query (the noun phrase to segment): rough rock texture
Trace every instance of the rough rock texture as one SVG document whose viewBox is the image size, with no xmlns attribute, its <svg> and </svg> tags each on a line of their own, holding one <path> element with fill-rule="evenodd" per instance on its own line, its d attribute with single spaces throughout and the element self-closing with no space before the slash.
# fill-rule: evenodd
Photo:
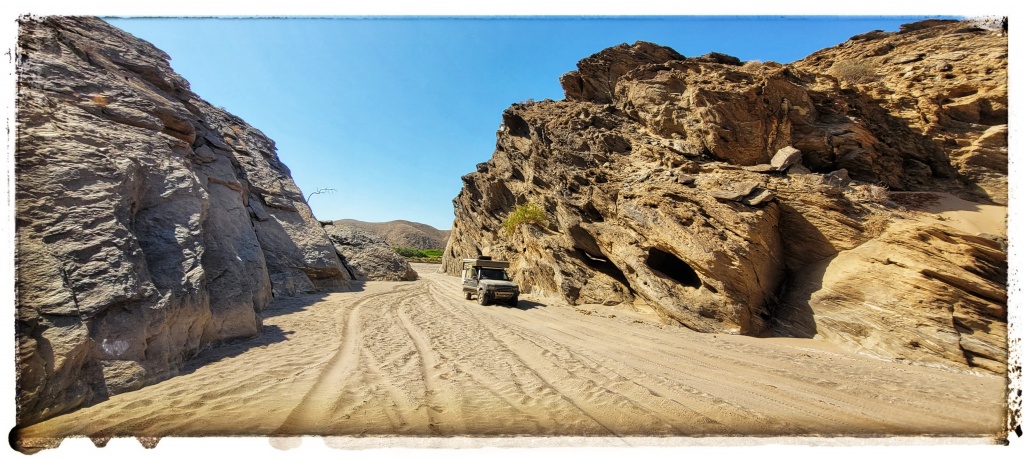
<svg viewBox="0 0 1024 461">
<path fill-rule="evenodd" d="M 273 296 L 347 285 L 348 276 L 320 224 L 314 218 L 270 139 L 238 118 L 208 104 L 189 90 L 188 82 L 171 70 L 165 53 L 95 18 L 53 17 L 23 19 L 19 34 L 16 158 L 18 422 L 38 421 L 112 394 L 126 391 L 173 376 L 184 361 L 202 349 L 230 339 L 258 334 L 262 328 L 259 313 Z"/>
<path fill-rule="evenodd" d="M 396 247 L 411 248 L 420 250 L 435 249 L 443 249 L 446 245 L 450 234 L 450 230 L 439 230 L 429 225 L 425 224 L 401 220 L 378 223 L 365 222 L 351 219 L 334 220 L 334 225 L 356 228 L 381 236 L 389 246 Z"/>
<path fill-rule="evenodd" d="M 839 76 L 842 81 L 843 69 L 854 63 L 871 74 L 856 84 L 844 83 L 872 100 L 893 116 L 899 118 L 915 133 L 931 139 L 950 159 L 953 167 L 966 178 L 976 196 L 1001 204 L 1007 204 L 1007 158 L 1008 70 L 1007 37 L 978 27 L 975 23 L 931 20 L 906 25 L 897 33 L 879 33 L 852 39 L 843 44 L 817 52 L 795 63 L 795 67 Z"/>
<path fill-rule="evenodd" d="M 899 237 L 878 238 L 897 211 L 886 197 L 886 189 L 946 191 L 980 201 L 976 178 L 955 167 L 946 142 L 918 129 L 871 93 L 806 64 L 740 63 L 717 53 L 689 60 L 664 47 L 642 42 L 610 48 L 579 62 L 578 69 L 561 77 L 567 99 L 514 105 L 504 112 L 493 157 L 462 178 L 465 186 L 454 202 L 456 215 L 442 269 L 455 275 L 459 259 L 483 254 L 510 260 L 514 278 L 529 292 L 558 295 L 571 303 L 646 304 L 669 320 L 705 332 L 808 335 L 808 327 L 769 329 L 774 322 L 802 314 L 872 308 L 873 304 L 852 302 L 859 287 L 814 271 L 831 260 L 858 257 L 852 252 L 869 242 L 899 245 Z M 945 308 L 948 315 L 897 308 L 898 302 L 880 306 L 882 319 L 896 314 L 923 328 L 949 333 L 936 349 L 913 346 L 894 328 L 881 330 L 874 317 L 850 315 L 846 326 L 818 326 L 822 338 L 854 349 L 869 348 L 878 356 L 997 370 L 1006 357 L 996 352 L 1005 345 L 1005 289 L 1005 258 L 967 251 L 960 262 L 975 261 L 992 292 L 969 303 L 970 290 L 948 291 L 938 285 L 915 294 L 916 298 Z M 982 49 L 1005 77 L 1006 40 L 989 31 L 962 31 L 960 24 L 936 23 L 937 32 L 922 27 L 906 34 L 940 34 L 944 40 L 924 43 L 932 53 L 939 46 Z M 547 225 L 524 224 L 507 236 L 500 224 L 516 206 L 532 201 L 547 212 Z M 818 296 L 800 305 L 786 295 L 806 288 L 805 281 L 847 296 Z M 962 289 L 949 280 L 972 280 L 936 259 L 933 269 L 942 283 Z M 909 244 L 906 257 L 926 266 L 934 255 Z M 1005 165 L 1005 158 L 984 150 L 979 158 Z M 876 286 L 884 296 L 898 297 L 907 287 L 892 289 Z M 974 137 L 962 132 L 965 142 L 982 144 L 987 128 Z M 926 86 L 921 91 L 944 91 L 945 86 Z M 955 321 L 972 329 L 953 328 Z M 879 32 L 872 40 L 893 35 Z"/>
<path fill-rule="evenodd" d="M 417 279 L 417 274 L 406 260 L 396 253 L 392 247 L 381 236 L 352 227 L 325 224 L 324 228 L 335 247 L 339 256 L 349 271 L 353 280 L 362 281 L 411 281 Z"/>
</svg>

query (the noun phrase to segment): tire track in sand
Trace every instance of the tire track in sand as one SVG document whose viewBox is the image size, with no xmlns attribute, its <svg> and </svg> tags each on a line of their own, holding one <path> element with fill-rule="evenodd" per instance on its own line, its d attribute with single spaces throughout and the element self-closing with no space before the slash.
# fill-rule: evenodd
<svg viewBox="0 0 1024 461">
<path fill-rule="evenodd" d="M 429 419 L 428 426 L 432 435 L 465 433 L 466 429 L 461 410 L 454 400 L 462 394 L 453 386 L 445 382 L 439 371 L 443 364 L 431 346 L 429 337 L 419 330 L 411 320 L 403 306 L 397 306 L 396 310 L 400 325 L 412 341 L 416 349 L 425 389 L 425 397 Z M 413 296 L 417 295 L 421 298 L 429 298 L 427 284 L 418 287 Z"/>
<path fill-rule="evenodd" d="M 604 430 L 606 435 L 621 437 L 622 435 L 614 429 L 615 421 L 603 415 L 596 414 L 587 409 L 587 405 L 578 401 L 578 392 L 574 392 L 565 387 L 563 380 L 572 376 L 571 370 L 561 367 L 556 363 L 540 363 L 534 360 L 529 360 L 521 354 L 515 345 L 522 342 L 509 337 L 510 332 L 498 330 L 492 327 L 501 327 L 506 330 L 509 325 L 502 322 L 485 322 L 471 310 L 458 303 L 448 303 L 447 307 L 449 311 L 456 306 L 465 312 L 478 323 L 486 331 L 488 336 L 519 360 L 520 365 L 531 373 L 546 387 L 556 392 L 561 399 Z M 436 303 L 443 306 L 446 304 L 435 298 Z M 511 334 L 522 340 L 521 336 Z M 538 354 L 543 355 L 543 350 Z"/>
<path fill-rule="evenodd" d="M 320 434 L 327 426 L 330 418 L 338 408 L 346 380 L 355 372 L 359 364 L 361 353 L 362 330 L 359 324 L 359 314 L 360 308 L 374 301 L 399 294 L 408 288 L 400 286 L 394 290 L 358 299 L 349 310 L 342 329 L 342 341 L 337 351 L 311 388 L 296 407 L 290 413 L 274 434 L 303 434 L 307 435 Z"/>
<path fill-rule="evenodd" d="M 134 434 L 188 436 L 260 434 L 269 435 L 535 435 L 694 435 L 731 433 L 793 435 L 999 435 L 1005 420 L 1004 382 L 994 379 L 889 363 L 852 354 L 821 353 L 798 343 L 711 336 L 635 324 L 625 317 L 582 316 L 570 306 L 556 302 L 526 310 L 480 306 L 462 299 L 458 278 L 423 272 L 419 282 L 367 282 L 363 291 L 288 302 L 268 322 L 289 334 L 286 341 L 258 341 L 206 357 L 221 357 L 194 371 L 25 428 L 25 437 Z"/>
</svg>

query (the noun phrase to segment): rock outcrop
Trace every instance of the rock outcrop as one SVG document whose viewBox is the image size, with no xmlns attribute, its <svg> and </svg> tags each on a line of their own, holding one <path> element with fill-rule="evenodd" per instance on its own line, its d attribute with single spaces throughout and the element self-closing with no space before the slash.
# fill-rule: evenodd
<svg viewBox="0 0 1024 461">
<path fill-rule="evenodd" d="M 381 236 L 352 227 L 331 224 L 323 226 L 334 245 L 339 256 L 349 271 L 353 280 L 362 281 L 409 281 L 416 280 L 418 275 L 406 260 L 394 251 Z"/>
<path fill-rule="evenodd" d="M 174 376 L 184 361 L 202 349 L 232 339 L 261 333 L 260 312 L 274 296 L 347 286 L 349 277 L 325 232 L 313 216 L 271 140 L 236 117 L 201 100 L 168 65 L 169 57 L 158 49 L 93 17 L 51 17 L 22 19 L 17 52 L 18 71 L 16 169 L 18 422 L 25 425 L 108 396 Z"/>
<path fill-rule="evenodd" d="M 880 236 L 852 249 L 810 266 L 795 277 L 782 301 L 785 308 L 777 316 L 775 332 L 789 336 L 821 338 L 831 342 L 849 344 L 858 350 L 876 356 L 938 365 L 963 364 L 1005 374 L 1007 329 L 1006 254 L 997 241 L 984 236 L 972 235 L 944 226 L 905 222 L 892 225 Z"/>
<path fill-rule="evenodd" d="M 883 233 L 888 222 L 906 218 L 887 197 L 887 190 L 926 190 L 950 192 L 975 201 L 986 201 L 984 181 L 957 166 L 948 141 L 919 128 L 872 92 L 882 90 L 839 78 L 802 60 L 792 65 L 745 63 L 717 53 L 690 60 L 667 48 L 640 42 L 610 48 L 579 62 L 578 69 L 561 77 L 566 100 L 515 104 L 504 112 L 493 157 L 463 178 L 464 188 L 454 201 L 456 218 L 441 268 L 454 276 L 460 259 L 483 254 L 510 260 L 513 275 L 527 292 L 560 296 L 569 303 L 646 304 L 667 319 L 698 331 L 762 335 L 813 336 L 884 357 L 998 371 L 1005 361 L 1005 255 L 974 236 L 925 227 L 911 233 Z M 985 51 L 994 81 L 974 106 L 998 108 L 1005 99 L 1005 38 L 984 30 L 964 30 L 960 23 L 939 22 L 897 34 L 874 33 L 835 48 L 854 52 L 860 42 L 889 43 L 900 53 L 910 53 L 917 35 L 926 55 L 942 47 Z M 930 280 L 912 298 L 946 309 L 915 310 L 898 308 L 906 286 L 883 287 L 884 278 L 847 284 L 821 268 L 830 261 L 863 258 L 866 252 L 899 245 L 900 238 L 927 238 L 967 242 L 947 247 L 948 261 L 916 244 L 903 245 L 907 268 L 887 274 L 913 285 L 918 277 Z M 514 207 L 534 202 L 547 214 L 547 224 L 523 224 L 508 235 L 501 226 Z M 876 317 L 853 314 L 880 306 L 880 318 L 903 316 L 907 324 L 940 333 L 919 335 L 915 345 L 896 328 L 883 328 Z M 995 133 L 980 125 L 957 133 L 960 146 L 988 144 Z M 1005 170 L 1005 151 L 978 150 L 978 163 L 991 162 Z M 775 328 L 781 320 L 797 318 L 813 323 L 821 311 L 823 326 Z M 948 85 L 921 85 L 919 98 L 939 98 Z M 1006 123 L 1005 113 L 993 109 L 982 118 L 994 128 Z M 870 286 L 890 303 L 867 301 L 855 291 Z M 963 285 L 978 278 L 988 281 L 983 296 Z M 819 283 L 816 297 L 794 299 L 809 283 Z M 974 278 L 952 268 L 951 261 L 979 269 Z M 997 181 L 999 168 L 988 170 Z M 832 289 L 844 294 L 824 296 Z"/>
<path fill-rule="evenodd" d="M 395 247 L 410 248 L 418 250 L 443 249 L 446 245 L 450 234 L 449 230 L 439 230 L 429 225 L 420 223 L 401 220 L 377 223 L 373 222 L 366 222 L 349 219 L 335 220 L 333 225 L 357 228 L 381 236 L 389 246 Z"/>
<path fill-rule="evenodd" d="M 856 37 L 840 45 L 814 53 L 795 63 L 794 67 L 836 76 L 845 85 L 870 99 L 891 115 L 900 119 L 916 134 L 930 139 L 951 161 L 951 165 L 964 177 L 976 196 L 1001 204 L 1007 204 L 1008 60 L 1006 36 L 980 28 L 974 22 L 940 21 L 933 20 L 904 25 L 899 32 Z M 851 82 L 850 73 L 861 72 L 865 76 Z"/>
</svg>

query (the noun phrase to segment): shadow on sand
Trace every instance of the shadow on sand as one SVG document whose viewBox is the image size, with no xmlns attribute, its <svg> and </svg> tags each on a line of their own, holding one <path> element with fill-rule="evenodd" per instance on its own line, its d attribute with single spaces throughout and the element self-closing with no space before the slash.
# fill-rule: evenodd
<svg viewBox="0 0 1024 461">
<path fill-rule="evenodd" d="M 516 306 L 507 306 L 507 307 L 520 310 L 528 310 L 546 306 L 545 304 L 531 301 L 520 300 Z"/>
<path fill-rule="evenodd" d="M 203 351 L 186 362 L 175 376 L 191 374 L 203 366 L 228 358 L 239 355 L 252 348 L 265 346 L 285 341 L 296 331 L 283 330 L 276 325 L 263 325 L 259 335 L 217 344 Z M 348 289 L 335 291 L 310 293 L 291 296 L 283 296 L 274 299 L 269 306 L 259 313 L 261 319 L 267 319 L 299 312 L 324 299 L 331 293 L 360 292 L 365 289 L 365 282 L 359 281 L 351 281 Z"/>
</svg>

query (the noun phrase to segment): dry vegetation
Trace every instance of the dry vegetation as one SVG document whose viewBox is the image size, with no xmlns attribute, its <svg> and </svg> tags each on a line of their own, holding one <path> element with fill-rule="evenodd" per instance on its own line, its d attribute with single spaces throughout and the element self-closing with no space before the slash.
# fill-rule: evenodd
<svg viewBox="0 0 1024 461">
<path fill-rule="evenodd" d="M 830 73 L 841 80 L 850 83 L 861 83 L 873 80 L 877 75 L 876 68 L 870 63 L 862 61 L 844 60 L 834 63 L 830 69 Z"/>
<path fill-rule="evenodd" d="M 889 191 L 887 187 L 883 185 L 877 185 L 870 184 L 862 185 L 852 186 L 846 194 L 848 198 L 855 201 L 865 203 L 875 203 L 885 205 L 891 203 Z"/>
</svg>

